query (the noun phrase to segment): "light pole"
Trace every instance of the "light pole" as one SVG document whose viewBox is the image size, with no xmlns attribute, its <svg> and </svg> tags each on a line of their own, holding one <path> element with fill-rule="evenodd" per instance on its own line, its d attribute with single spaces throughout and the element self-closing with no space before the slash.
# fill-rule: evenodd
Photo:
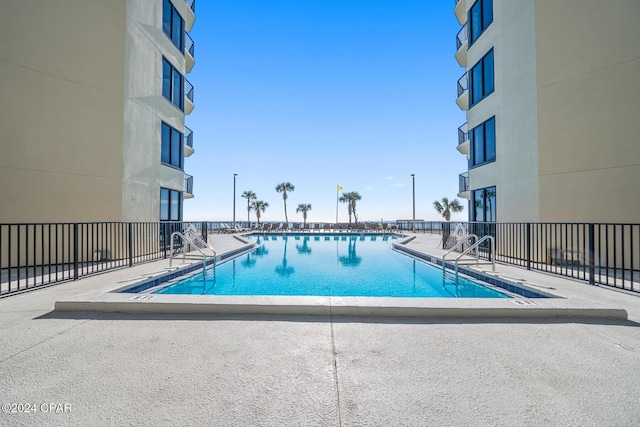
<svg viewBox="0 0 640 427">
<path fill-rule="evenodd" d="M 233 227 L 235 230 L 236 226 L 236 178 L 238 174 L 236 173 L 234 173 L 233 196 Z"/>
<path fill-rule="evenodd" d="M 411 174 L 411 175 L 413 182 L 413 230 L 411 230 L 415 233 L 416 229 L 415 218 L 415 174 Z"/>
</svg>

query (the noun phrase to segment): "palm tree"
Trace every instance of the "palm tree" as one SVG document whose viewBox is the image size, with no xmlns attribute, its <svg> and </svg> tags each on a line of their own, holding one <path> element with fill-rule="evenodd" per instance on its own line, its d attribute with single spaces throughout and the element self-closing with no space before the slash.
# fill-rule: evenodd
<svg viewBox="0 0 640 427">
<path fill-rule="evenodd" d="M 312 207 L 311 204 L 299 204 L 296 210 L 297 213 L 302 212 L 303 214 L 304 226 L 306 226 L 307 215 L 308 211 L 310 211 Z"/>
<path fill-rule="evenodd" d="M 256 194 L 253 191 L 247 190 L 240 196 L 247 199 L 247 221 L 249 224 L 250 220 L 250 211 L 252 207 L 251 202 L 257 198 Z"/>
<path fill-rule="evenodd" d="M 434 207 L 439 214 L 441 214 L 446 221 L 450 221 L 451 212 L 460 212 L 465 208 L 457 201 L 459 200 L 455 199 L 450 203 L 448 198 L 444 197 L 441 201 L 434 201 Z"/>
<path fill-rule="evenodd" d="M 357 192 L 349 192 L 347 193 L 343 193 L 339 200 L 341 202 L 349 203 L 348 204 L 349 224 L 351 224 L 351 215 L 353 214 L 356 224 L 357 224 L 356 203 L 359 200 L 361 200 L 361 195 Z"/>
<path fill-rule="evenodd" d="M 267 202 L 262 201 L 258 200 L 255 200 L 252 204 L 252 208 L 253 208 L 256 214 L 258 224 L 259 226 L 260 222 L 261 212 L 264 212 L 269 205 L 269 203 Z"/>
<path fill-rule="evenodd" d="M 285 220 L 288 225 L 288 221 L 286 205 L 286 201 L 288 197 L 287 192 L 291 192 L 295 189 L 294 185 L 288 182 L 284 182 L 279 184 L 276 186 L 276 191 L 280 193 L 280 192 L 283 193 L 284 208 L 285 214 Z"/>
</svg>

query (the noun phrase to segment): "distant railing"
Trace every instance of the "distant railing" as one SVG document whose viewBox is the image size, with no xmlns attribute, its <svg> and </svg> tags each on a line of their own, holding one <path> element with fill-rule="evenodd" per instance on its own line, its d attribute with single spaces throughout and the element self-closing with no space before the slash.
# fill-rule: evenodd
<svg viewBox="0 0 640 427">
<path fill-rule="evenodd" d="M 192 148 L 193 148 L 193 131 L 189 128 L 185 126 L 184 139 L 184 144 Z"/>
<path fill-rule="evenodd" d="M 469 186 L 469 177 L 468 172 L 466 172 L 459 175 L 459 193 L 461 193 L 468 192 L 470 187 Z"/>
<path fill-rule="evenodd" d="M 185 0 L 187 5 L 194 13 L 195 15 L 195 7 L 196 1 L 194 0 Z"/>
<path fill-rule="evenodd" d="M 185 42 L 185 52 L 189 52 L 191 56 L 191 57 L 195 59 L 195 53 L 194 42 L 187 32 L 185 32 L 186 37 Z"/>
<path fill-rule="evenodd" d="M 193 194 L 193 176 L 185 174 L 185 192 L 189 194 Z"/>
<path fill-rule="evenodd" d="M 467 90 L 468 86 L 468 75 L 466 72 L 458 81 L 457 85 L 457 89 L 458 97 L 460 97 Z"/>
<path fill-rule="evenodd" d="M 463 44 L 467 42 L 467 24 L 465 24 L 458 33 L 456 37 L 456 51 L 460 50 Z"/>
<path fill-rule="evenodd" d="M 465 122 L 465 123 L 458 128 L 458 145 L 461 145 L 469 141 L 468 127 L 468 123 Z"/>
<path fill-rule="evenodd" d="M 189 81 L 185 79 L 184 81 L 185 83 L 185 95 L 193 104 L 194 100 L 194 90 L 193 86 Z"/>
</svg>

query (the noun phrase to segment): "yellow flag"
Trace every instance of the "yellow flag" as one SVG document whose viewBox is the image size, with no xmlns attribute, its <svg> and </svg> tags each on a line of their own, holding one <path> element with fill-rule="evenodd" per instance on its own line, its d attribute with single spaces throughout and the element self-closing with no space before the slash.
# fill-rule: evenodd
<svg viewBox="0 0 640 427">
<path fill-rule="evenodd" d="M 339 191 L 343 190 L 343 189 L 339 184 L 337 187 L 338 192 Z"/>
</svg>

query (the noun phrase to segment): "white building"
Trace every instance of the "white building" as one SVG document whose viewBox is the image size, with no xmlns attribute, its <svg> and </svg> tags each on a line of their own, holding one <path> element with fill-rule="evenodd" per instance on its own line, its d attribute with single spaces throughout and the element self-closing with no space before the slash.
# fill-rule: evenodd
<svg viewBox="0 0 640 427">
<path fill-rule="evenodd" d="M 182 200 L 193 196 L 185 184 L 193 182 L 184 172 L 184 157 L 193 154 L 191 131 L 185 126 L 185 116 L 194 108 L 192 87 L 185 78 L 194 64 L 193 43 L 188 34 L 195 20 L 193 0 L 49 0 L 29 1 L 9 0 L 0 3 L 0 135 L 0 222 L 150 221 L 182 219 Z"/>
<path fill-rule="evenodd" d="M 640 112 L 640 0 L 457 0 L 454 12 L 463 29 L 458 35 L 457 59 L 462 68 L 457 103 L 467 116 L 467 122 L 460 127 L 458 150 L 469 158 L 469 171 L 461 175 L 460 197 L 469 199 L 470 220 L 508 222 L 640 222 L 640 142 L 638 127 Z"/>
</svg>

